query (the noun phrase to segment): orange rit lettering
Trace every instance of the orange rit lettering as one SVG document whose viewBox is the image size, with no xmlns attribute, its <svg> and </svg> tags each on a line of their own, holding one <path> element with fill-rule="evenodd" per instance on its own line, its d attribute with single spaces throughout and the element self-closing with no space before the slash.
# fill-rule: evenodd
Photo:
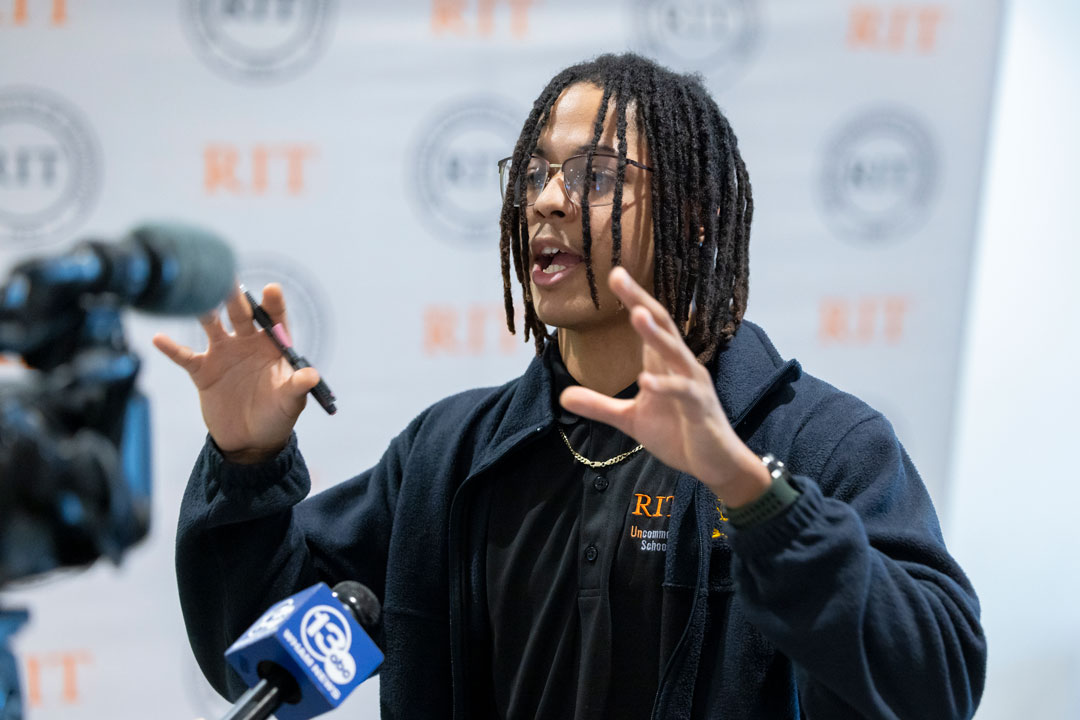
<svg viewBox="0 0 1080 720">
<path fill-rule="evenodd" d="M 657 517 L 659 513 L 654 514 L 648 511 L 653 498 L 648 494 L 634 493 L 637 499 L 635 509 L 632 514 L 636 516 L 644 515 L 648 517 Z"/>
</svg>

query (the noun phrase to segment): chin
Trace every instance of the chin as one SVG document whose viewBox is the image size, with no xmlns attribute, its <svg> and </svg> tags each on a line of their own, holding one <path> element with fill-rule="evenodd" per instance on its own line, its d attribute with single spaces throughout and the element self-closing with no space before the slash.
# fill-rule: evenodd
<svg viewBox="0 0 1080 720">
<path fill-rule="evenodd" d="M 615 313 L 604 310 L 598 310 L 592 303 L 591 299 L 587 294 L 583 297 L 576 297 L 568 302 L 558 302 L 551 298 L 542 298 L 534 293 L 533 300 L 537 316 L 548 327 L 582 332 L 594 328 L 611 324 L 616 317 Z"/>
</svg>

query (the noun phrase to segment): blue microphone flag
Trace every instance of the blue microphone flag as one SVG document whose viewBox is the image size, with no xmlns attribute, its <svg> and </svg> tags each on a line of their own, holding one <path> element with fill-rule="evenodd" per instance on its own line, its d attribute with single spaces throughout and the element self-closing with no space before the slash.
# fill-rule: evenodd
<svg viewBox="0 0 1080 720">
<path fill-rule="evenodd" d="M 226 659 L 250 688 L 260 681 L 259 664 L 267 661 L 275 663 L 290 672 L 300 686 L 301 698 L 297 704 L 284 703 L 273 713 L 279 720 L 304 720 L 336 708 L 364 680 L 371 675 L 385 657 L 350 612 L 334 595 L 326 584 L 318 583 L 272 606 L 226 652 Z"/>
</svg>

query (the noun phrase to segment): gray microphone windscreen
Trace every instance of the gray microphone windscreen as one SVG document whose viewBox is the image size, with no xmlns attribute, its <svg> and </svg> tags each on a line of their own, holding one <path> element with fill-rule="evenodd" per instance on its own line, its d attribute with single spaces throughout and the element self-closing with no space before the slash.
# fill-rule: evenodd
<svg viewBox="0 0 1080 720">
<path fill-rule="evenodd" d="M 167 315 L 200 315 L 217 307 L 229 296 L 235 286 L 236 266 L 233 252 L 225 242 L 209 231 L 180 223 L 166 222 L 146 223 L 132 231 L 130 237 L 144 248 L 150 257 L 154 278 L 134 306 L 145 312 Z"/>
</svg>

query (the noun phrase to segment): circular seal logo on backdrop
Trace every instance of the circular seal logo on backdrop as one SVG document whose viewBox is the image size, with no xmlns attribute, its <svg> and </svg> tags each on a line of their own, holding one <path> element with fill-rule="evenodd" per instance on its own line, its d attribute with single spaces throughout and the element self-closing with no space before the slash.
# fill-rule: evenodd
<svg viewBox="0 0 1080 720">
<path fill-rule="evenodd" d="M 231 79 L 260 82 L 277 81 L 292 78 L 309 67 L 322 53 L 328 44 L 336 13 L 336 0 L 185 0 L 183 7 L 184 23 L 200 56 L 215 70 Z"/>
<path fill-rule="evenodd" d="M 910 235 L 927 219 L 937 193 L 939 166 L 938 154 L 932 136 L 922 121 L 910 113 L 897 109 L 875 109 L 857 116 L 835 132 L 825 146 L 820 175 L 821 200 L 826 219 L 838 235 L 870 243 L 882 243 Z"/>
<path fill-rule="evenodd" d="M 414 147 L 413 171 L 409 177 L 410 190 L 429 229 L 438 237 L 479 247 L 487 247 L 497 239 L 501 201 L 497 164 L 499 159 L 511 155 L 525 116 L 508 101 L 485 96 L 462 99 L 434 109 L 419 129 Z"/>
<path fill-rule="evenodd" d="M 758 0 L 637 0 L 634 6 L 633 25 L 637 43 L 643 51 L 665 62 L 704 73 L 714 80 L 732 80 L 741 71 L 758 46 L 762 23 Z"/>
<path fill-rule="evenodd" d="M 0 90 L 0 241 L 30 241 L 51 238 L 73 227 L 86 216 L 96 200 L 101 183 L 102 165 L 97 139 L 79 110 L 59 96 L 37 88 L 14 87 Z"/>
<path fill-rule="evenodd" d="M 331 342 L 329 330 L 333 325 L 328 304 L 315 277 L 299 266 L 294 259 L 281 256 L 260 254 L 256 256 L 241 256 L 238 260 L 238 278 L 257 300 L 261 300 L 262 288 L 272 282 L 281 285 L 285 301 L 288 327 L 296 352 L 306 358 L 311 365 L 322 372 L 327 369 Z M 196 321 L 190 323 L 187 345 L 197 349 L 206 348 L 206 335 Z M 231 327 L 226 312 L 222 310 L 223 322 L 227 328 Z"/>
</svg>

